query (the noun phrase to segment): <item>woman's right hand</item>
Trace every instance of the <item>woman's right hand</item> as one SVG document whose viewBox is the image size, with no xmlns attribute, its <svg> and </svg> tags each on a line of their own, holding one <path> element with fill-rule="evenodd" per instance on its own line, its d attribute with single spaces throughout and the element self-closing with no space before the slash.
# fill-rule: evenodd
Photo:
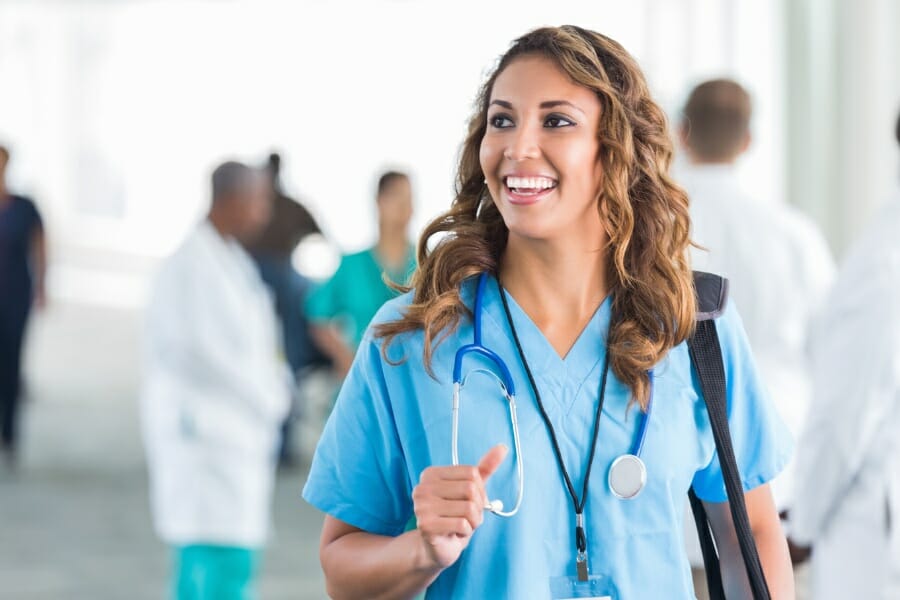
<svg viewBox="0 0 900 600">
<path fill-rule="evenodd" d="M 503 461 L 509 450 L 507 446 L 501 444 L 493 447 L 483 456 L 477 466 L 453 466 L 429 467 L 423 471 L 418 485 L 414 488 L 412 496 L 418 529 L 424 543 L 426 555 L 436 568 L 444 569 L 453 564 L 467 546 L 474 531 L 481 525 L 488 502 L 485 483 Z"/>
</svg>

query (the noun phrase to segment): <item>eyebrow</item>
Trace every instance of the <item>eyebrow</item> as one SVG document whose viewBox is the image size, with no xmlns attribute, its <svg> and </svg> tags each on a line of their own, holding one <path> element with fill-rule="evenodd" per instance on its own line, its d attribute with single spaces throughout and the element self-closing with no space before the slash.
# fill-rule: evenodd
<svg viewBox="0 0 900 600">
<path fill-rule="evenodd" d="M 586 114 L 583 110 L 573 103 L 566 100 L 553 100 L 540 103 L 540 109 L 546 109 L 555 108 L 561 106 L 568 106 L 584 114 Z M 509 110 L 513 110 L 513 104 L 507 101 L 496 99 L 489 104 L 500 106 Z"/>
</svg>

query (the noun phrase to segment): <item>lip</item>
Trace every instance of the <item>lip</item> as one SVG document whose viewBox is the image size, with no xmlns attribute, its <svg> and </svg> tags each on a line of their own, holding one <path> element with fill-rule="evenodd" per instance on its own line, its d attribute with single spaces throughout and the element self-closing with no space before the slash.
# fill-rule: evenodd
<svg viewBox="0 0 900 600">
<path fill-rule="evenodd" d="M 515 205 L 524 206 L 536 204 L 554 192 L 556 188 L 549 188 L 538 193 L 534 194 L 523 194 L 515 193 L 504 184 L 503 187 L 503 192 L 511 204 Z"/>
<path fill-rule="evenodd" d="M 521 206 L 526 206 L 536 204 L 553 193 L 558 185 L 558 180 L 554 177 L 545 174 L 537 173 L 514 172 L 501 175 L 501 180 L 503 192 L 511 204 Z M 534 194 L 522 194 L 514 192 L 507 186 L 506 182 L 508 177 L 533 178 L 544 178 L 552 180 L 557 184 L 553 187 Z"/>
</svg>

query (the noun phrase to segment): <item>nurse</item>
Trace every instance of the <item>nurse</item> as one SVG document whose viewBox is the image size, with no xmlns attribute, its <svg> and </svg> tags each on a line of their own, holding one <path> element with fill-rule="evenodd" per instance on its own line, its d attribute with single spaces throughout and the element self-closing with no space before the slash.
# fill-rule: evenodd
<svg viewBox="0 0 900 600">
<path fill-rule="evenodd" d="M 590 597 L 634 600 L 695 597 L 681 533 L 686 495 L 691 485 L 707 506 L 721 555 L 728 598 L 749 597 L 706 410 L 694 384 L 686 344 L 696 312 L 687 252 L 689 224 L 686 196 L 666 174 L 672 153 L 666 122 L 633 58 L 615 40 L 574 26 L 538 29 L 515 41 L 482 89 L 459 160 L 456 197 L 449 210 L 427 226 L 418 247 L 419 264 L 409 293 L 387 303 L 375 318 L 360 347 L 314 458 L 303 497 L 326 513 L 319 553 L 332 598 L 410 598 L 426 590 L 427 598 L 551 598 Z M 793 584 L 786 545 L 767 483 L 790 459 L 791 441 L 758 380 L 738 314 L 730 305 L 717 323 L 728 384 L 730 425 L 753 531 L 773 598 L 793 598 Z M 611 488 L 610 465 L 634 447 L 646 422 L 642 454 L 647 482 L 633 499 L 621 499 Z M 476 340 L 501 360 L 470 351 L 462 358 L 458 412 L 453 410 L 454 364 L 458 350 Z M 414 514 L 418 528 L 404 533 L 404 526 Z M 506 394 L 517 391 L 515 414 Z M 488 273 L 481 294 L 477 293 L 482 273 Z"/>
</svg>

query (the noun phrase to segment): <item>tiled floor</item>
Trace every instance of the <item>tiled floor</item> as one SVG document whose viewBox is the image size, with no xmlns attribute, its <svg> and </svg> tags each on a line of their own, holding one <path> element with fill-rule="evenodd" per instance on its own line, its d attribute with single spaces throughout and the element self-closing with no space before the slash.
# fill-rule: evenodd
<svg viewBox="0 0 900 600">
<path fill-rule="evenodd" d="M 13 478 L 0 469 L 0 598 L 13 600 L 156 600 L 165 597 L 168 551 L 152 532 L 137 418 L 136 394 L 138 377 L 138 318 L 135 313 L 56 305 L 34 322 L 31 332 L 28 359 L 29 397 L 25 422 L 22 468 Z M 276 535 L 266 552 L 260 590 L 263 599 L 316 599 L 325 597 L 317 553 L 321 516 L 299 498 L 304 476 L 303 471 L 280 474 L 276 493 L 274 517 Z"/>
</svg>

